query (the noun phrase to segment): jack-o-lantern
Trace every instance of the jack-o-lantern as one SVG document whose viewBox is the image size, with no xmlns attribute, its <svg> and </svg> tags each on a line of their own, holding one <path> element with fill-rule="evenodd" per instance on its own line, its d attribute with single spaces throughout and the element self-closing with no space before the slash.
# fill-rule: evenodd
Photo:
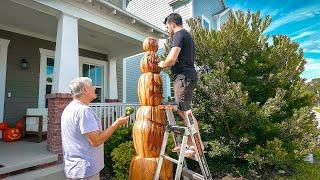
<svg viewBox="0 0 320 180">
<path fill-rule="evenodd" d="M 143 45 L 143 50 L 144 52 L 151 51 L 156 52 L 158 49 L 158 44 L 157 39 L 156 39 L 152 37 L 148 37 L 144 40 Z"/>
<path fill-rule="evenodd" d="M 3 131 L 3 141 L 8 142 L 19 140 L 21 136 L 21 130 L 17 128 L 10 128 Z"/>
<path fill-rule="evenodd" d="M 160 61 L 160 59 L 156 53 L 151 51 L 147 51 L 141 60 L 140 63 L 140 69 L 142 73 L 145 73 L 150 72 L 159 74 L 161 70 L 161 69 L 158 65 L 158 64 Z"/>
<path fill-rule="evenodd" d="M 162 79 L 160 75 L 159 74 L 149 73 L 145 73 L 141 75 L 138 82 L 138 95 L 140 103 L 143 106 L 156 106 L 161 104 L 163 98 L 162 95 Z"/>
</svg>

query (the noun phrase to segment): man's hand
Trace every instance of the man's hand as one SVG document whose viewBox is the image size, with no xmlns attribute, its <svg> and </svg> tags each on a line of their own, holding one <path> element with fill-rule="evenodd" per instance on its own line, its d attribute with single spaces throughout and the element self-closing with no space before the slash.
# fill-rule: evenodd
<svg viewBox="0 0 320 180">
<path fill-rule="evenodd" d="M 159 67 L 163 69 L 164 67 L 165 69 L 164 62 L 165 61 L 160 61 L 158 64 Z"/>
<path fill-rule="evenodd" d="M 129 116 L 124 116 L 126 117 L 119 117 L 115 122 L 115 123 L 119 128 L 119 126 L 127 124 L 129 119 Z"/>
</svg>

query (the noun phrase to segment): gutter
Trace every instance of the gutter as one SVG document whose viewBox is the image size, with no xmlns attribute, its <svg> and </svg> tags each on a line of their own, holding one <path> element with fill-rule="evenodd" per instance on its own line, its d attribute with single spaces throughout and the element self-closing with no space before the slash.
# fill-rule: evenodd
<svg viewBox="0 0 320 180">
<path fill-rule="evenodd" d="M 155 26 L 140 18 L 118 7 L 104 0 L 93 0 L 105 6 L 106 7 L 113 9 L 113 14 L 121 14 L 125 16 L 130 19 L 133 19 L 131 20 L 131 24 L 133 24 L 137 23 L 141 24 L 146 27 L 149 28 L 149 32 L 153 32 L 154 33 L 156 32 L 160 34 L 162 38 L 166 38 L 168 36 L 167 32 Z M 92 0 L 88 0 L 90 1 Z"/>
</svg>

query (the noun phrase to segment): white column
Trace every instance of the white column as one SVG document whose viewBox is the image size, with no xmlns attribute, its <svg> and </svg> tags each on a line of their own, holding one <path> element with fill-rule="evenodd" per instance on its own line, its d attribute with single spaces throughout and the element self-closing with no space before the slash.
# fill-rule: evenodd
<svg viewBox="0 0 320 180">
<path fill-rule="evenodd" d="M 117 86 L 117 71 L 116 67 L 117 59 L 115 58 L 111 59 L 110 58 L 109 65 L 109 76 L 110 80 L 109 83 L 110 81 L 109 88 L 109 99 L 118 99 Z"/>
<path fill-rule="evenodd" d="M 4 102 L 6 95 L 5 93 L 6 79 L 7 59 L 7 53 L 8 47 L 10 40 L 2 39 L 0 37 L 0 123 L 3 122 L 4 114 Z M 2 133 L 0 130 L 0 140 L 2 137 Z"/>
<path fill-rule="evenodd" d="M 53 88 L 52 93 L 70 93 L 68 86 L 69 84 L 74 78 L 79 77 L 79 61 L 78 38 L 78 19 L 69 15 L 65 14 L 61 14 L 58 18 L 59 19 L 58 24 L 56 43 L 54 67 L 54 75 Z"/>
<path fill-rule="evenodd" d="M 220 31 L 221 29 L 221 22 L 220 19 L 221 21 L 221 17 L 219 14 L 217 17 L 217 31 Z"/>
<path fill-rule="evenodd" d="M 123 89 L 123 97 L 122 102 L 125 103 L 126 103 L 126 64 L 127 60 L 125 57 L 123 60 L 123 85 L 122 83 Z"/>
</svg>

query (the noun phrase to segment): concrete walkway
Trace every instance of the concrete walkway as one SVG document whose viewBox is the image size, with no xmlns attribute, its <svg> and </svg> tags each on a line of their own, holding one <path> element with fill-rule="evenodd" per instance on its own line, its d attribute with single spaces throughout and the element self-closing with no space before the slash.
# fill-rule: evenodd
<svg viewBox="0 0 320 180">
<path fill-rule="evenodd" d="M 41 143 L 36 143 L 23 141 L 11 142 L 9 143 L 0 141 L 0 164 L 5 166 L 1 168 L 0 169 L 0 174 L 4 174 L 15 171 L 35 166 L 49 163 L 54 162 L 58 160 L 58 156 L 46 150 L 46 141 Z"/>
</svg>

